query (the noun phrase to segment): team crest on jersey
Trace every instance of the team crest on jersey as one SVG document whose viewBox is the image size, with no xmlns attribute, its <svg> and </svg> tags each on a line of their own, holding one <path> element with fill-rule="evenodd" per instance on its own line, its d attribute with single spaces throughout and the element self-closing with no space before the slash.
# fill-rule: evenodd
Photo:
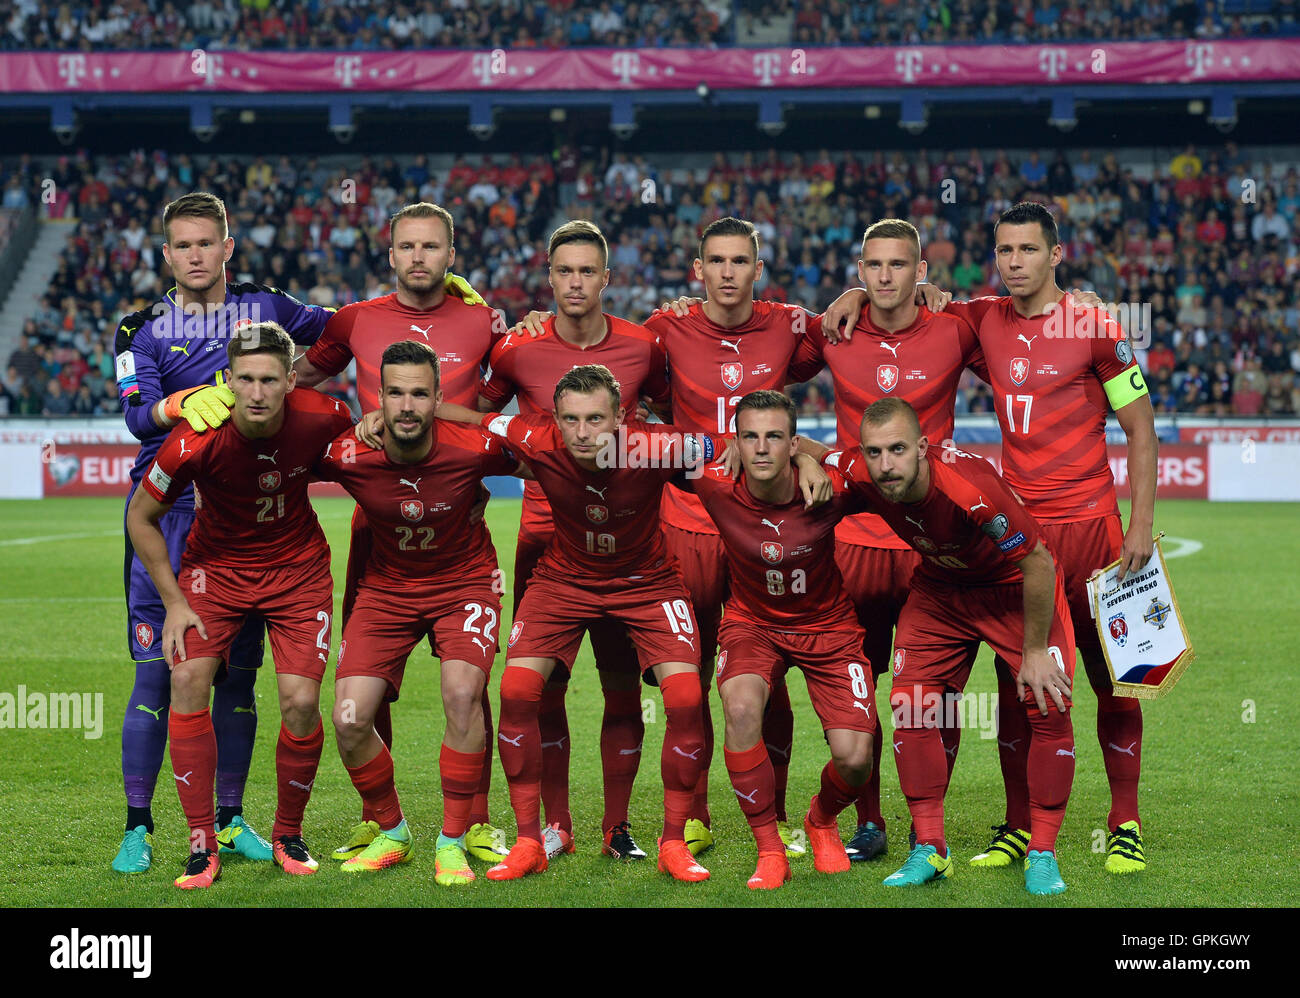
<svg viewBox="0 0 1300 998">
<path fill-rule="evenodd" d="M 586 506 L 585 512 L 589 521 L 596 524 L 602 524 L 609 520 L 609 509 L 605 506 L 593 504 Z"/>
<path fill-rule="evenodd" d="M 763 559 L 770 564 L 779 564 L 783 559 L 783 547 L 780 543 L 773 541 L 763 541 L 760 546 L 760 552 Z"/>
<path fill-rule="evenodd" d="M 744 374 L 742 365 L 737 362 L 730 362 L 721 365 L 721 381 L 728 390 L 734 390 L 741 384 Z"/>
<path fill-rule="evenodd" d="M 1123 613 L 1119 613 L 1109 618 L 1108 627 L 1111 635 L 1116 644 L 1120 647 L 1124 647 L 1127 641 L 1128 633 L 1128 627 Z"/>
<path fill-rule="evenodd" d="M 1171 606 L 1157 597 L 1152 599 L 1151 603 L 1143 616 L 1144 621 L 1150 624 L 1154 624 L 1158 630 L 1163 628 L 1171 612 Z"/>
<path fill-rule="evenodd" d="M 524 626 L 524 621 L 516 621 L 513 626 L 510 633 L 507 644 L 508 648 L 514 645 L 514 644 L 521 634 Z"/>
<path fill-rule="evenodd" d="M 142 622 L 137 622 L 134 631 L 136 642 L 143 649 L 147 649 L 151 647 L 154 641 L 154 632 L 152 627 L 148 623 Z"/>
<path fill-rule="evenodd" d="M 1014 357 L 1010 363 L 1010 376 L 1011 380 L 1016 386 L 1020 386 L 1024 384 L 1028 376 L 1030 364 L 1028 358 L 1020 357 Z"/>
<path fill-rule="evenodd" d="M 897 385 L 899 378 L 899 368 L 895 365 L 883 364 L 878 366 L 877 371 L 877 383 L 881 390 L 887 393 L 892 391 Z"/>
<path fill-rule="evenodd" d="M 281 480 L 281 475 L 279 471 L 269 471 L 262 474 L 258 477 L 258 485 L 261 490 L 265 492 L 273 492 L 280 488 Z"/>
<path fill-rule="evenodd" d="M 905 661 L 906 649 L 900 649 L 895 650 L 893 657 L 893 667 L 892 671 L 894 676 L 898 676 L 904 667 Z"/>
<path fill-rule="evenodd" d="M 403 517 L 408 520 L 418 522 L 424 517 L 424 506 L 421 500 L 406 500 L 401 502 L 400 507 Z"/>
<path fill-rule="evenodd" d="M 935 543 L 925 536 L 918 536 L 913 537 L 913 546 L 922 551 L 931 553 L 937 550 Z"/>
<path fill-rule="evenodd" d="M 724 650 L 718 654 L 716 669 L 716 674 L 719 678 L 724 670 L 726 664 L 728 652 Z"/>
</svg>

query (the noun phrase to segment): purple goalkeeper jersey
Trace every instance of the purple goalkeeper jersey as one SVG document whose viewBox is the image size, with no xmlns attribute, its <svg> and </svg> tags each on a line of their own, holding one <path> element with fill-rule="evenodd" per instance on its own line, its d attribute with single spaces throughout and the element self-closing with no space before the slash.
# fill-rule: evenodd
<svg viewBox="0 0 1300 998">
<path fill-rule="evenodd" d="M 229 284 L 223 306 L 199 316 L 177 308 L 175 288 L 148 308 L 125 317 L 118 326 L 114 347 L 119 400 L 129 430 L 142 442 L 131 475 L 133 491 L 148 470 L 170 429 L 156 426 L 150 413 L 158 401 L 171 393 L 199 385 L 215 383 L 217 374 L 227 367 L 226 343 L 244 327 L 255 322 L 274 321 L 283 327 L 298 347 L 310 345 L 319 337 L 334 309 L 305 305 L 276 288 L 250 283 Z M 193 489 L 189 488 L 176 500 L 176 509 L 193 509 Z"/>
</svg>

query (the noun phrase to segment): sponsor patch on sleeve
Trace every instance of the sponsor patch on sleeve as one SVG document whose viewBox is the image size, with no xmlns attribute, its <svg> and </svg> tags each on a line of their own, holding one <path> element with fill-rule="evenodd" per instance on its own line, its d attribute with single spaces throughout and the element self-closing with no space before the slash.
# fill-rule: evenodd
<svg viewBox="0 0 1300 998">
<path fill-rule="evenodd" d="M 697 434 L 686 434 L 683 441 L 683 449 L 684 465 L 689 468 L 694 468 L 701 464 L 710 462 L 714 456 L 714 448 L 713 441 L 710 437 Z"/>
<path fill-rule="evenodd" d="M 507 429 L 512 418 L 512 416 L 501 415 L 494 418 L 487 424 L 488 431 L 497 436 L 505 438 L 507 433 Z"/>
<path fill-rule="evenodd" d="M 1015 534 L 999 542 L 997 547 L 1004 552 L 1008 552 L 1013 550 L 1024 543 L 1026 539 L 1023 532 L 1017 531 Z"/>
<path fill-rule="evenodd" d="M 155 460 L 148 477 L 149 481 L 157 488 L 159 492 L 165 494 L 169 491 L 172 481 L 171 476 L 164 471 L 159 464 Z"/>
<path fill-rule="evenodd" d="M 115 372 L 120 396 L 124 398 L 128 396 L 139 392 L 133 353 L 129 350 L 115 356 Z"/>
</svg>

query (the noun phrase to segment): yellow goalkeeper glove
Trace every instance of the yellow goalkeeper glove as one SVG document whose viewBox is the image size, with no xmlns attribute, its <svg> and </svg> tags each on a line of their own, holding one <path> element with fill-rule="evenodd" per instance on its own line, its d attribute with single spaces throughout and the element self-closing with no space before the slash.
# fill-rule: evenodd
<svg viewBox="0 0 1300 998">
<path fill-rule="evenodd" d="M 446 273 L 444 280 L 445 291 L 464 300 L 467 305 L 487 305 L 485 301 L 464 278 L 452 273 Z"/>
<path fill-rule="evenodd" d="M 183 417 L 196 432 L 203 433 L 209 428 L 217 428 L 229 419 L 231 409 L 235 403 L 235 396 L 226 385 L 222 373 L 217 374 L 217 383 L 184 390 L 170 395 L 165 399 L 163 413 L 172 423 L 178 423 Z"/>
</svg>

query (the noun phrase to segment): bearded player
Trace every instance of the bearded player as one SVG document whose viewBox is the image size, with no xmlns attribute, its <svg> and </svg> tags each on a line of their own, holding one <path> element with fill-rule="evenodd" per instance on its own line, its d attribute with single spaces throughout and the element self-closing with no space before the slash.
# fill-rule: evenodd
<svg viewBox="0 0 1300 998">
<path fill-rule="evenodd" d="M 282 721 L 276 752 L 278 796 L 272 847 L 275 862 L 289 874 L 308 875 L 318 868 L 302 837 L 302 818 L 315 780 L 323 739 L 319 708 L 320 682 L 328 659 L 333 600 L 328 546 L 307 496 L 310 467 L 331 440 L 353 424 L 347 408 L 337 400 L 312 392 L 293 393 L 293 342 L 278 324 L 257 322 L 227 344 L 227 377 L 235 400 L 229 423 L 201 435 L 186 425 L 172 431 L 128 507 L 126 519 L 131 540 L 168 608 L 162 630 L 162 651 L 171 668 L 170 751 L 180 800 L 190 829 L 191 853 L 176 886 L 187 889 L 210 887 L 221 875 L 214 802 L 216 742 L 209 706 L 211 688 L 235 636 L 254 612 L 266 620 L 276 669 Z M 159 520 L 193 482 L 204 496 L 178 574 L 173 572 Z"/>
<path fill-rule="evenodd" d="M 142 443 L 131 473 L 132 487 L 127 503 L 141 485 L 170 429 L 186 419 L 197 432 L 224 421 L 235 399 L 218 382 L 227 362 L 225 344 L 244 327 L 263 319 L 279 322 L 298 343 L 313 343 L 321 333 L 334 310 L 305 305 L 275 288 L 249 283 L 227 284 L 226 264 L 234 248 L 223 201 L 210 193 L 195 191 L 167 204 L 163 214 L 164 254 L 176 286 L 147 309 L 126 316 L 117 327 L 114 351 L 119 396 L 127 427 Z M 161 647 L 165 608 L 159 592 L 127 538 L 124 572 L 129 628 L 128 642 L 136 673 L 122 729 L 122 770 L 127 806 L 126 831 L 111 868 L 120 873 L 145 873 L 152 863 L 152 800 L 167 741 L 167 712 L 171 690 L 170 674 Z M 214 689 L 211 716 L 218 747 L 216 786 L 220 851 L 263 861 L 272 860 L 272 847 L 243 820 L 242 801 L 256 733 L 255 679 L 263 658 L 263 623 L 252 616 L 229 648 L 226 679 Z M 161 521 L 173 572 L 177 571 L 196 515 L 193 491 L 179 494 Z"/>
<path fill-rule="evenodd" d="M 554 410 L 555 384 L 576 364 L 599 364 L 609 369 L 621 387 L 623 406 L 634 406 L 643 396 L 659 407 L 666 404 L 668 392 L 665 354 L 657 336 L 639 325 L 605 314 L 600 301 L 609 277 L 607 244 L 599 229 L 589 221 L 571 221 L 556 229 L 548 243 L 549 277 L 558 313 L 542 323 L 535 336 L 515 331 L 493 349 L 490 370 L 479 390 L 478 408 L 482 412 L 499 411 L 515 397 L 524 416 L 550 415 Z M 616 618 L 594 620 L 590 634 L 604 700 L 600 746 L 605 797 L 602 852 L 618 860 L 640 860 L 646 855 L 631 836 L 628 809 L 644 737 L 637 656 L 624 627 Z M 541 792 L 547 822 L 545 836 L 549 858 L 575 851 L 569 800 L 570 737 L 565 706 L 570 660 L 552 672 L 540 706 L 542 763 Z M 525 596 L 530 579 L 555 530 L 544 490 L 533 481 L 525 489 L 515 563 L 515 612 Z"/>
<path fill-rule="evenodd" d="M 912 817 L 917 840 L 903 866 L 883 882 L 888 886 L 911 886 L 950 876 L 952 864 L 944 835 L 944 801 L 949 775 L 938 718 L 953 695 L 965 688 L 973 661 L 971 643 L 983 641 L 1007 662 L 1018 695 L 1012 708 L 1024 714 L 1030 732 L 1027 768 L 1030 837 L 1024 867 L 1025 889 L 1033 894 L 1056 894 L 1066 890 L 1054 852 L 1074 774 L 1074 739 L 1068 711 L 1075 662 L 1073 633 L 1060 572 L 1031 517 L 987 460 L 949 447 L 934 461 L 914 410 L 903 399 L 885 398 L 864 411 L 858 452 L 828 454 L 824 463 L 838 468 L 854 489 L 922 557 L 900 616 L 893 660 L 894 752 L 900 780 Z"/>
<path fill-rule="evenodd" d="M 999 273 L 1011 294 L 951 306 L 975 327 L 994 393 L 1002 437 L 1003 475 L 1042 528 L 1042 535 L 1062 566 L 1072 619 L 1087 675 L 1098 699 L 1097 732 L 1111 793 L 1105 870 L 1114 874 L 1137 872 L 1146 867 L 1137 794 L 1141 769 L 1142 715 L 1138 700 L 1116 696 L 1090 611 L 1086 581 L 1093 573 L 1119 559 L 1120 577 L 1143 567 L 1152 554 L 1158 444 L 1150 396 L 1123 329 L 1100 308 L 1079 306 L 1056 285 L 1055 270 L 1063 255 L 1053 215 L 1040 205 L 1025 202 L 1003 212 L 995 227 L 995 253 Z M 1007 794 L 1007 814 L 978 865 L 1005 865 L 1023 856 L 1029 816 L 1023 747 L 1028 734 L 1017 711 L 1000 711 L 999 748 Z M 1132 497 L 1128 530 L 1123 529 L 1106 447 L 1106 416 L 1112 408 L 1128 443 L 1127 471 Z M 999 662 L 1000 705 L 1010 702 L 1015 694 L 1004 662 Z"/>
<path fill-rule="evenodd" d="M 802 499 L 794 457 L 797 446 L 795 404 L 781 392 L 760 391 L 747 394 L 736 405 L 737 443 L 744 474 L 735 482 L 715 467 L 691 484 L 720 531 L 726 553 L 730 590 L 721 627 L 717 675 L 726 723 L 724 756 L 732 785 L 758 845 L 758 865 L 747 885 L 752 889 L 777 889 L 791 879 L 790 866 L 778 828 L 773 765 L 762 737 L 762 722 L 773 679 L 794 666 L 803 671 L 814 708 L 822 722 L 831 755 L 803 823 L 818 872 L 842 873 L 851 866 L 835 822 L 839 812 L 857 799 L 871 769 L 875 695 L 871 667 L 863 653 L 864 635 L 833 562 L 836 523 L 859 505 L 838 481 L 839 492 L 831 501 L 809 510 Z"/>
<path fill-rule="evenodd" d="M 382 450 L 359 447 L 350 432 L 335 440 L 315 468 L 320 477 L 340 482 L 357 500 L 371 528 L 372 546 L 361 572 L 356 599 L 340 645 L 333 720 L 345 769 L 381 829 L 363 851 L 341 864 L 346 873 L 377 871 L 410 860 L 412 843 L 395 786 L 392 755 L 373 725 L 378 706 L 397 698 L 410 652 L 427 635 L 440 662 L 441 694 L 446 723 L 439 763 L 443 795 L 443 825 L 436 844 L 435 883 L 448 887 L 471 883 L 476 878 L 466 859 L 465 836 L 486 753 L 481 702 L 496 652 L 500 609 L 495 552 L 485 524 L 476 511 L 483 476 L 517 474 L 520 464 L 481 428 L 433 417 L 442 397 L 437 353 L 426 344 L 408 340 L 389 345 L 381 357 L 381 399 L 385 430 Z"/>
<path fill-rule="evenodd" d="M 321 338 L 295 364 L 300 386 L 314 386 L 343 370 L 356 359 L 358 399 L 365 414 L 380 409 L 380 358 L 388 345 L 417 337 L 439 353 L 443 390 L 447 400 L 473 409 L 480 375 L 493 346 L 506 329 L 501 314 L 488 307 L 466 282 L 450 272 L 455 263 L 454 220 L 443 207 L 423 202 L 405 206 L 391 217 L 389 261 L 395 273 L 397 291 L 375 299 L 343 306 L 327 326 Z M 488 749 L 465 840 L 470 853 L 488 862 L 505 852 L 504 835 L 489 823 L 487 803 L 491 774 L 491 709 L 485 690 L 482 706 Z M 362 508 L 355 511 L 342 610 L 345 626 L 354 601 L 359 575 L 367 559 L 370 537 Z M 362 821 L 353 828 L 346 843 L 331 853 L 336 862 L 351 859 L 365 849 L 380 831 L 375 816 L 363 806 Z M 375 723 L 383 742 L 392 747 L 391 712 L 386 701 L 377 710 Z"/>
</svg>

